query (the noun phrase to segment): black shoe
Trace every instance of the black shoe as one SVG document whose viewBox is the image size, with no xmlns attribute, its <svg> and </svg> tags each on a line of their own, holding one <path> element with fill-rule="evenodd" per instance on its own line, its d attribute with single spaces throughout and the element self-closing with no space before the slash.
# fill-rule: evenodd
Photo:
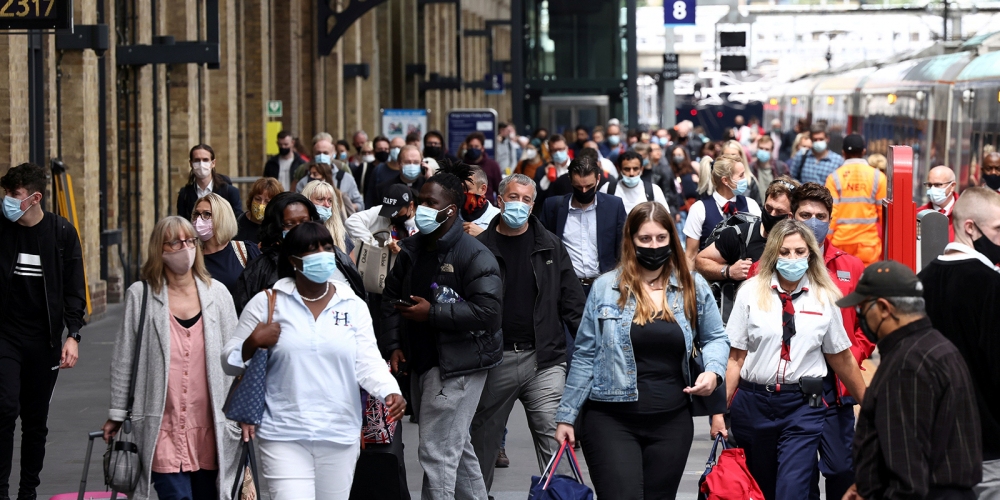
<svg viewBox="0 0 1000 500">
<path fill-rule="evenodd" d="M 508 468 L 510 465 L 510 461 L 505 452 L 505 448 L 501 448 L 498 455 L 495 465 L 496 468 Z"/>
<path fill-rule="evenodd" d="M 37 495 L 35 491 L 27 492 L 19 489 L 17 500 L 37 500 Z"/>
</svg>

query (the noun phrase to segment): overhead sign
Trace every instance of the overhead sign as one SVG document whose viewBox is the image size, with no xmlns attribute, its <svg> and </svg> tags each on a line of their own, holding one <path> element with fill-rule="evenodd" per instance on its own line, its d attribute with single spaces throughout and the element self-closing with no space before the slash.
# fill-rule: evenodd
<svg viewBox="0 0 1000 500">
<path fill-rule="evenodd" d="M 40 30 L 73 29 L 73 0 L 2 0 L 0 4 L 0 30 Z"/>
<path fill-rule="evenodd" d="M 267 117 L 272 118 L 283 117 L 283 104 L 281 100 L 271 100 L 267 102 Z"/>
<path fill-rule="evenodd" d="M 481 109 L 456 109 L 449 112 L 447 118 L 447 146 L 450 153 L 457 155 L 462 144 L 468 135 L 477 132 L 483 133 L 486 139 L 483 145 L 486 154 L 491 158 L 495 158 L 494 151 L 494 142 L 496 137 L 497 113 L 494 109 L 488 108 Z"/>
<path fill-rule="evenodd" d="M 674 53 L 666 53 L 663 57 L 663 64 L 661 78 L 665 80 L 675 80 L 679 78 L 680 72 L 678 58 L 678 54 Z"/>
<path fill-rule="evenodd" d="M 681 25 L 692 25 L 696 24 L 695 19 L 696 0 L 664 0 L 663 6 L 664 10 L 664 26 Z"/>
<path fill-rule="evenodd" d="M 427 130 L 427 113 L 426 109 L 382 109 L 381 131 L 384 136 L 391 140 L 396 137 L 405 138 L 409 133 L 419 133 L 422 144 L 424 134 Z"/>
</svg>

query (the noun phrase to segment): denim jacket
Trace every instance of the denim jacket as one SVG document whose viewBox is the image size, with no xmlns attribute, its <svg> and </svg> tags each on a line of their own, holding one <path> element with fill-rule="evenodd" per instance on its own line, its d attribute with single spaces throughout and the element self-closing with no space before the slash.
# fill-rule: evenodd
<svg viewBox="0 0 1000 500">
<path fill-rule="evenodd" d="M 636 304 L 634 298 L 630 298 L 624 309 L 618 307 L 620 274 L 617 270 L 603 275 L 595 281 L 586 305 L 576 338 L 576 346 L 562 398 L 556 414 L 556 422 L 574 424 L 581 408 L 587 399 L 605 402 L 633 402 L 638 400 L 636 365 L 630 334 Z M 698 333 L 700 355 L 704 357 L 705 369 L 725 377 L 730 345 L 717 307 L 709 285 L 701 275 L 692 272 L 697 289 Z M 694 333 L 685 315 L 682 290 L 675 272 L 670 278 L 666 293 L 674 316 L 684 335 L 687 357 L 691 356 Z M 688 362 L 687 358 L 679 360 L 688 387 L 692 382 Z"/>
</svg>

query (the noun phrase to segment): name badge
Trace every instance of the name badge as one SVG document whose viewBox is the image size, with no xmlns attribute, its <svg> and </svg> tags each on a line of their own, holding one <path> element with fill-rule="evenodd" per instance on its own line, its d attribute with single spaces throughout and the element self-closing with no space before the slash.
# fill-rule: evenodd
<svg viewBox="0 0 1000 500">
<path fill-rule="evenodd" d="M 851 281 L 851 275 L 849 271 L 837 271 L 837 276 L 839 280 L 847 282 Z"/>
</svg>

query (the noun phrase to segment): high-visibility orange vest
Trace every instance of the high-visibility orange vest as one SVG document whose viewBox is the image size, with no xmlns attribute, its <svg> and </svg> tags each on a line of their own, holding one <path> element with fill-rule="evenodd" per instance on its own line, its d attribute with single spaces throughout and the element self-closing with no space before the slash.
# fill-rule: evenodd
<svg viewBox="0 0 1000 500">
<path fill-rule="evenodd" d="M 832 235 L 831 244 L 859 258 L 867 264 L 879 260 L 882 246 L 880 231 L 882 224 L 882 215 L 881 200 L 885 198 L 887 182 L 885 174 L 861 160 L 849 161 L 828 176 L 826 186 L 833 196 L 833 209 L 830 228 Z"/>
</svg>

